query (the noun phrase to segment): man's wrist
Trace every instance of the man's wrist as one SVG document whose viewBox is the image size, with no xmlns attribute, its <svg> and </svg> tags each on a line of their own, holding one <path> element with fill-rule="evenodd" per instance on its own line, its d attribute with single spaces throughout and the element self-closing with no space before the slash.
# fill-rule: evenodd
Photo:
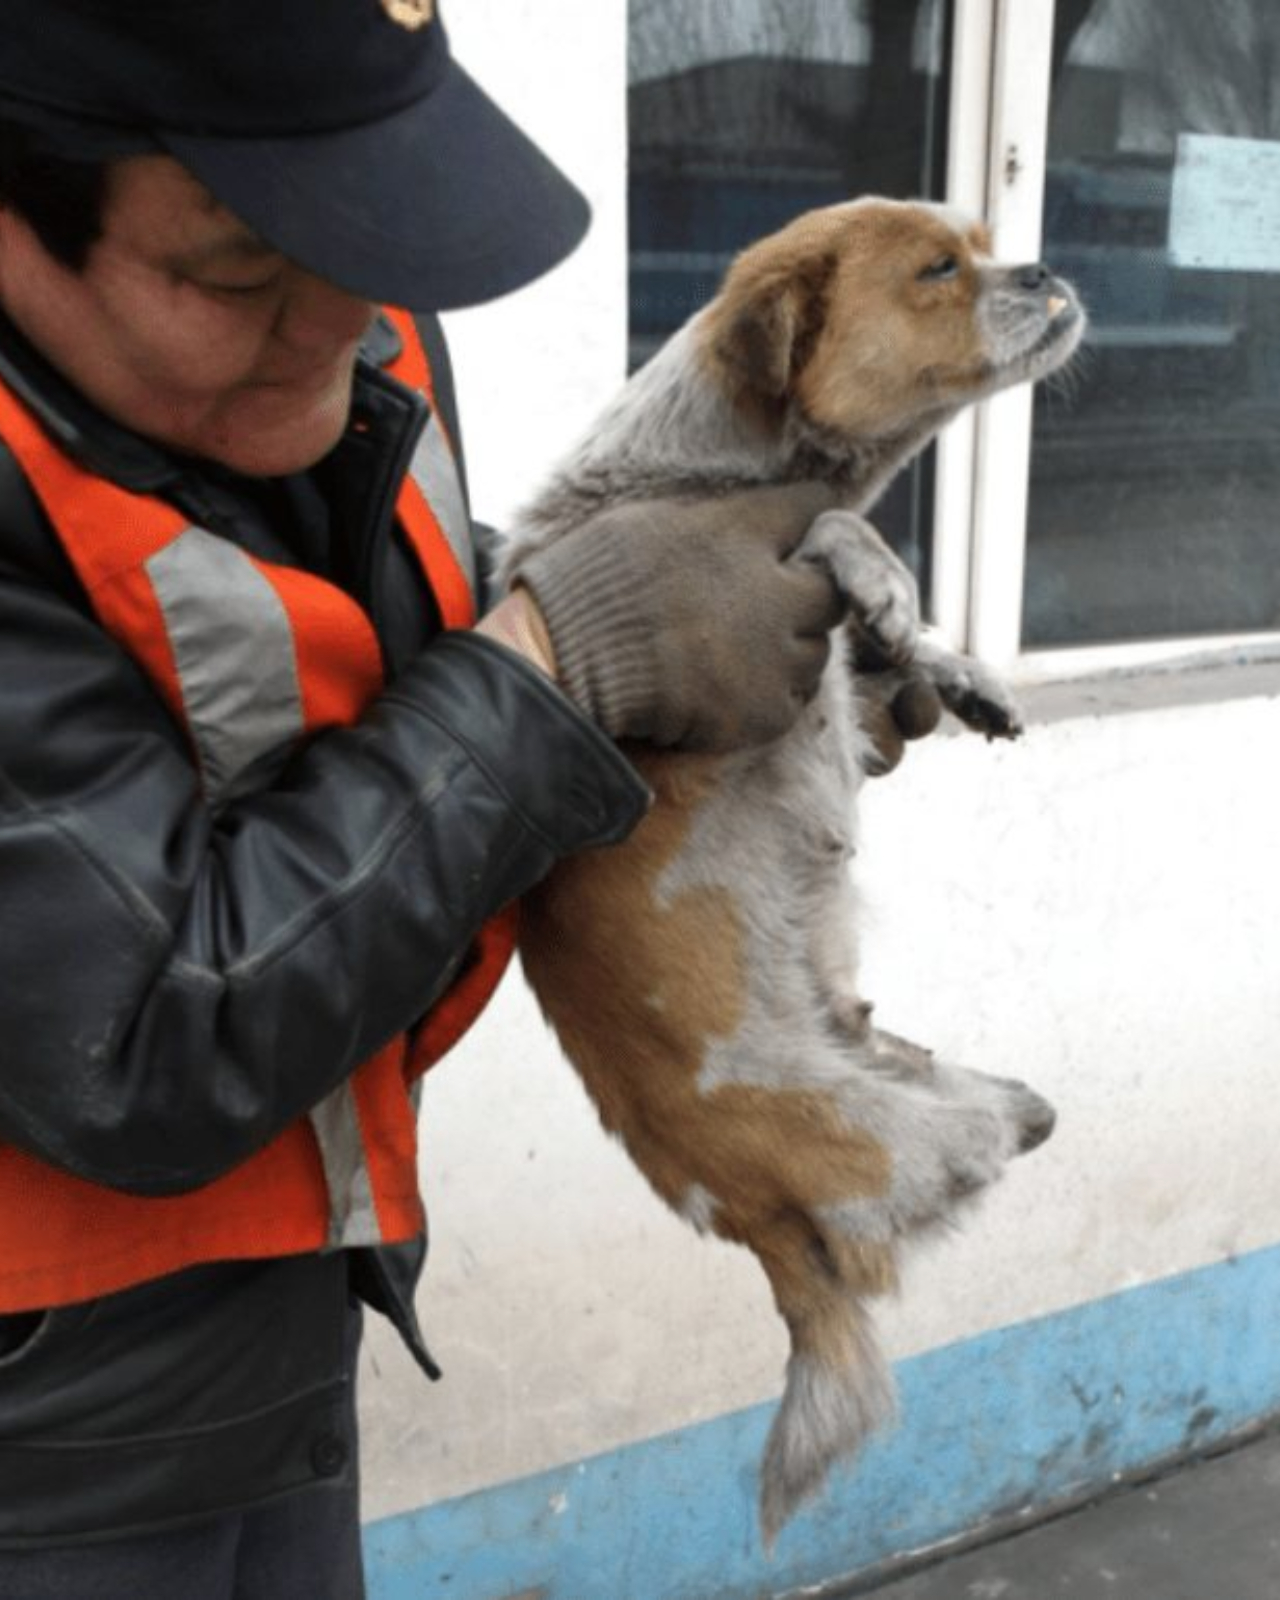
<svg viewBox="0 0 1280 1600">
<path fill-rule="evenodd" d="M 555 654 L 544 619 L 528 590 L 517 584 L 510 595 L 505 598 L 477 624 L 477 631 L 516 652 L 553 680 L 557 677 Z"/>
</svg>

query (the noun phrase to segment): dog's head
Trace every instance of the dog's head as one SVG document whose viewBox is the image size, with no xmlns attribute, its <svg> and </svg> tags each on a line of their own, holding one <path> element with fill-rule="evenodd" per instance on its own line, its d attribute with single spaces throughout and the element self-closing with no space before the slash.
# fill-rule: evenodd
<svg viewBox="0 0 1280 1600">
<path fill-rule="evenodd" d="M 795 413 L 824 434 L 855 440 L 886 439 L 1012 384 L 1042 377 L 1068 360 L 1084 332 L 1085 316 L 1071 287 L 1040 264 L 1008 267 L 992 260 L 988 229 L 941 205 L 866 198 L 809 213 L 741 254 L 700 322 L 701 348 L 716 380 L 739 406 L 769 428 Z"/>
</svg>

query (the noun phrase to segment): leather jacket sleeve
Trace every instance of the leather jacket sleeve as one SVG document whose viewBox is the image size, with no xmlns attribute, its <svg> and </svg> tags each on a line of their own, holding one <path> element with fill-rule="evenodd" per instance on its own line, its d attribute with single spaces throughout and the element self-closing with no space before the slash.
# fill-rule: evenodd
<svg viewBox="0 0 1280 1600">
<path fill-rule="evenodd" d="M 381 1044 L 419 1018 L 446 987 L 483 920 L 539 880 L 563 854 L 621 838 L 642 815 L 648 794 L 622 756 L 549 683 L 499 646 L 470 633 L 442 637 L 387 689 L 357 726 L 322 733 L 299 751 L 273 785 L 214 814 L 204 805 L 184 738 L 134 664 L 59 587 L 0 565 L 0 1138 L 93 1182 L 155 1196 L 199 1186 L 233 1167 L 320 1100 Z"/>
</svg>

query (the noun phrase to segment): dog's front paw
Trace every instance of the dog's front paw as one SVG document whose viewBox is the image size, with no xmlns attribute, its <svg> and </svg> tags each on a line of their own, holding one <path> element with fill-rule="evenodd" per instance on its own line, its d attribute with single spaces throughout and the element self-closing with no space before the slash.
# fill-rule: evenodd
<svg viewBox="0 0 1280 1600">
<path fill-rule="evenodd" d="M 1010 689 L 996 673 L 974 657 L 955 652 L 926 637 L 921 637 L 917 644 L 913 667 L 933 685 L 946 708 L 968 727 L 990 738 L 1015 739 L 1025 730 L 1021 711 Z"/>
<path fill-rule="evenodd" d="M 867 521 L 852 511 L 824 512 L 814 521 L 796 553 L 800 558 L 826 564 L 840 592 L 849 602 L 852 626 L 868 640 L 873 651 L 891 666 L 905 665 L 915 654 L 920 625 L 918 590 L 912 574 Z"/>
</svg>

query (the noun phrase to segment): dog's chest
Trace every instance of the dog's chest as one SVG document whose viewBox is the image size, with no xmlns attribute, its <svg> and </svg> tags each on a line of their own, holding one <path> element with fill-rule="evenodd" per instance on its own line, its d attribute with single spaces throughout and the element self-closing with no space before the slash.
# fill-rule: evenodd
<svg viewBox="0 0 1280 1600">
<path fill-rule="evenodd" d="M 692 888 L 731 889 L 752 915 L 779 916 L 809 887 L 845 871 L 856 840 L 856 801 L 863 777 L 856 703 L 847 665 L 836 651 L 815 698 L 786 735 L 769 746 L 724 758 L 715 784 L 699 795 L 686 822 L 683 845 L 653 885 L 660 906 Z"/>
</svg>

